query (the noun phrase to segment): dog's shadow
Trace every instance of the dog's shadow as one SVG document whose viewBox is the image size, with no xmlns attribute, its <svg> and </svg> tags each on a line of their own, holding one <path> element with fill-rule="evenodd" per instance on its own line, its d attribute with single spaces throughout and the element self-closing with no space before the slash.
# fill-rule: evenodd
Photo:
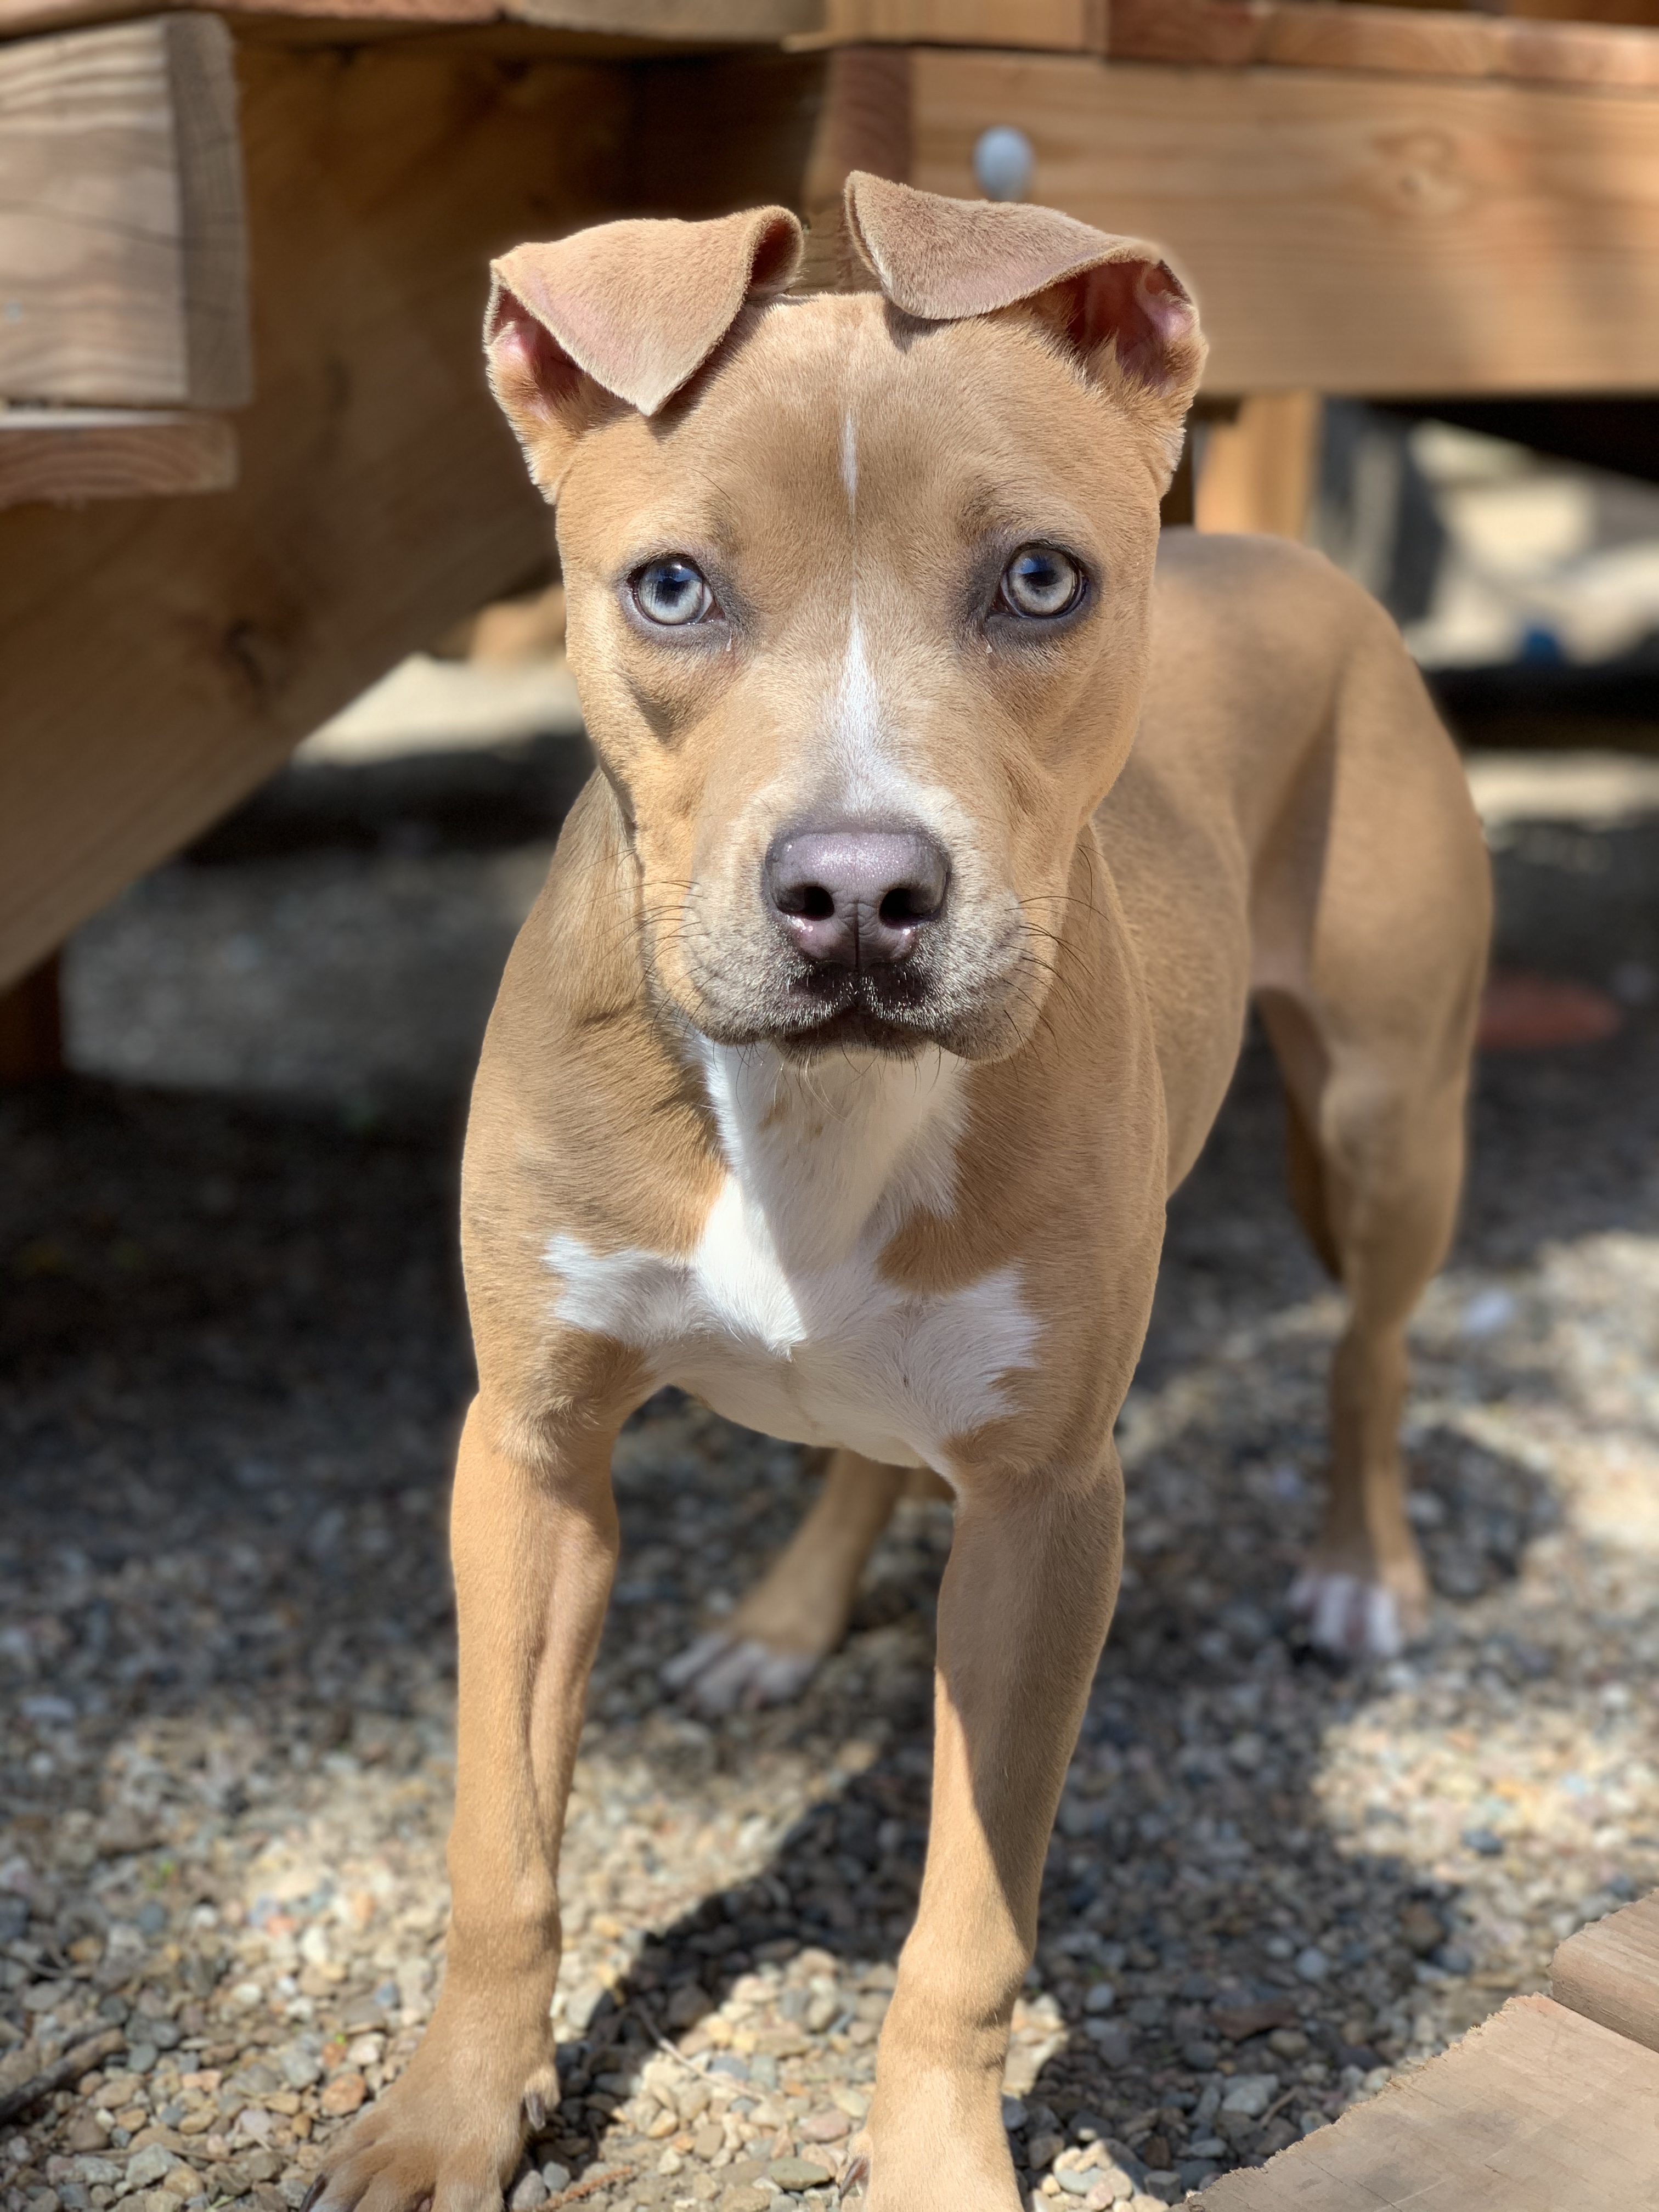
<svg viewBox="0 0 1659 2212">
<path fill-rule="evenodd" d="M 1380 1748 L 1371 1784 L 1355 1775 L 1372 1708 L 1385 1725 L 1438 1673 L 1490 1685 L 1499 1705 L 1544 1715 L 1568 1700 L 1557 1651 L 1574 1640 L 1565 1617 L 1505 1604 L 1529 1546 L 1557 1528 L 1564 1503 L 1539 1472 L 1437 1415 L 1411 1437 L 1414 1519 L 1437 1598 L 1431 1644 L 1406 1668 L 1345 1669 L 1312 1651 L 1286 1601 L 1297 1560 L 1317 1523 L 1328 1335 L 1291 1337 L 1260 1353 L 1249 1389 L 1221 1370 L 1195 1414 L 1146 1447 L 1129 1472 L 1128 1575 L 1096 1682 L 1044 1881 L 1038 1953 L 1012 2057 L 1017 2160 L 1044 2134 L 1109 2136 L 1118 2157 L 1193 2185 L 1217 2165 L 1270 2154 L 1376 2069 L 1488 2015 L 1512 1986 L 1492 1966 L 1462 1880 L 1413 1832 L 1431 1784 L 1409 1772 L 1398 1790 Z M 918 1509 L 869 1577 L 849 1644 L 799 1709 L 800 1739 L 883 1736 L 878 1757 L 804 1814 L 763 1865 L 651 1935 L 636 1966 L 566 2045 L 565 2147 L 591 2151 L 660 2047 L 704 2003 L 715 2014 L 759 1966 L 775 2008 L 805 2001 L 789 1960 L 806 1949 L 829 1956 L 843 2005 L 795 2092 L 823 2106 L 836 2062 L 861 2072 L 854 2022 L 877 2011 L 913 1911 L 927 1830 L 932 1707 L 927 1663 L 949 1515 Z M 1258 1048 L 1246 1060 L 1206 1160 L 1174 1206 L 1158 1306 L 1136 1390 L 1178 1400 L 1242 1316 L 1288 1310 L 1326 1294 L 1278 1189 L 1279 1109 L 1272 1069 Z M 1513 1268 L 1521 1224 L 1501 1153 L 1522 1141 L 1537 1203 L 1524 1224 L 1528 1258 L 1549 1240 L 1631 1226 L 1628 1191 L 1596 1190 L 1560 1171 L 1571 1076 L 1545 1072 L 1565 1111 L 1553 1133 L 1523 1120 L 1533 1068 L 1488 1070 L 1478 1112 L 1494 1141 L 1477 1167 L 1462 1255 Z M 1449 1852 L 1471 1870 L 1508 1847 L 1510 1808 L 1475 1799 Z M 762 2112 L 790 2068 L 704 2037 L 695 2039 Z M 647 1543 L 672 1507 L 641 1450 L 622 1510 Z M 1218 2110 L 1229 2081 L 1275 2077 L 1255 2112 Z M 1424 1360 L 1431 1401 L 1447 1364 L 1431 1345 Z M 786 1481 L 778 1532 L 800 1508 L 800 1487 Z"/>
<path fill-rule="evenodd" d="M 450 1438 L 470 1383 L 453 1256 L 454 1134 L 448 1127 L 345 1129 L 253 1104 L 71 1084 L 52 1096 L 6 1101 L 14 1263 L 7 1284 L 9 1381 L 20 1449 L 5 1476 L 9 1560 L 36 1663 L 80 1707 L 79 1773 L 137 1725 L 222 1732 L 236 1774 L 198 1780 L 228 1822 L 242 1788 L 264 1800 L 344 1743 L 390 1773 L 447 1751 L 450 1609 L 436 1522 Z M 1256 2156 L 1355 2066 L 1400 2056 L 1425 2007 L 1437 2028 L 1501 2002 L 1461 1921 L 1458 1887 L 1412 1832 L 1419 1778 L 1354 1790 L 1355 1737 L 1398 1691 L 1385 1673 L 1346 1674 L 1306 1653 L 1284 1597 L 1317 1512 L 1326 1337 L 1266 1339 L 1243 1366 L 1215 1363 L 1228 1336 L 1326 1295 L 1281 1195 L 1277 1088 L 1266 1053 L 1252 1047 L 1205 1158 L 1176 1204 L 1137 1401 L 1162 1410 L 1131 1455 L 1127 1578 L 1048 1866 L 1036 1976 L 1021 2009 L 1027 2129 L 1099 2123 L 1147 2165 L 1199 2166 L 1206 2142 Z M 727 2003 L 742 1975 L 777 1969 L 780 2005 L 811 2004 L 791 1958 L 822 1951 L 853 2017 L 815 2027 L 814 2099 L 833 2069 L 864 2069 L 873 2018 L 915 1904 L 930 1767 L 932 1609 L 949 1534 L 944 1509 L 914 1509 L 878 1555 L 848 1647 L 778 1727 L 777 1741 L 822 1762 L 826 1787 L 799 1825 L 646 1942 L 633 1971 L 567 2044 L 566 2164 L 591 2160 L 610 2111 L 689 2011 Z M 1651 1085 L 1659 1037 L 1637 1023 L 1607 1046 L 1483 1073 L 1462 1260 L 1527 1285 L 1542 1254 L 1659 1229 L 1628 1100 Z M 655 1700 L 647 1636 L 683 1638 L 711 1583 L 738 1590 L 788 1535 L 808 1493 L 800 1455 L 727 1431 L 676 1460 L 658 1408 L 618 1455 L 625 1553 L 596 1680 L 591 1747 L 602 1759 Z M 1434 1650 L 1474 1683 L 1495 1679 L 1516 1712 L 1540 1718 L 1570 1696 L 1553 1654 L 1582 1637 L 1568 1583 L 1543 1610 L 1505 1606 L 1510 1578 L 1559 1507 L 1547 1483 L 1441 1412 L 1414 1443 L 1422 1540 L 1442 1592 Z M 1204 2112 L 1206 2057 L 1279 2079 L 1277 2114 Z M 1465 1824 L 1484 1848 L 1505 1842 L 1505 1808 L 1472 1802 Z M 745 1729 L 714 1725 L 699 1755 L 743 1765 Z M 158 1858 L 149 1872 L 181 1925 L 191 1899 Z M 836 1759 L 854 1738 L 873 1754 L 854 1773 Z M 1426 1398 L 1450 1405 L 1443 1359 Z"/>
<path fill-rule="evenodd" d="M 1119 2160 L 1193 2185 L 1220 2164 L 1280 2148 L 1333 2093 L 1404 2054 L 1425 1984 L 1433 1990 L 1440 2033 L 1469 2026 L 1500 2004 L 1504 1992 L 1473 1980 L 1478 1956 L 1462 1939 L 1461 1889 L 1393 1844 L 1413 1809 L 1373 1807 L 1358 1826 L 1332 1815 L 1321 1772 L 1327 1733 L 1389 1691 L 1388 1678 L 1336 1667 L 1310 1650 L 1285 1601 L 1285 1542 L 1249 1543 L 1237 1512 L 1154 1553 L 1129 1580 L 1097 1676 L 1044 1879 L 1037 1964 L 1019 2009 L 1010 2073 L 1016 2161 L 1043 2135 L 1108 2138 Z M 872 2027 L 914 1911 L 927 1827 L 932 1714 L 927 1649 L 948 1518 L 940 1508 L 898 1532 L 896 1567 L 878 1563 L 847 1650 L 799 1709 L 801 1738 L 882 1737 L 880 1754 L 802 1814 L 764 1863 L 648 1936 L 635 1966 L 561 2047 L 565 2107 L 550 2124 L 547 2150 L 576 2171 L 597 2157 L 618 2106 L 637 2122 L 641 2075 L 704 2010 L 689 2045 L 767 2124 L 763 2152 L 793 2136 L 778 2092 L 812 2108 L 821 2130 L 793 2146 L 833 2165 L 838 2068 L 866 2089 Z M 1443 1595 L 1462 1602 L 1500 1589 L 1560 1510 L 1547 1486 L 1520 1466 L 1437 1431 L 1419 1445 L 1428 1558 Z M 1548 1702 L 1553 1664 L 1545 1641 L 1498 1635 L 1482 1647 L 1510 1691 Z M 1234 2078 L 1277 2076 L 1271 2113 L 1218 2113 L 1224 2061 Z M 810 1950 L 819 1996 L 818 2036 L 781 2034 L 814 2000 L 791 1962 Z M 624 1496 L 624 1522 L 659 1526 L 664 1504 L 644 1481 Z M 1282 1524 L 1291 1503 L 1267 1488 L 1254 1509 Z M 760 2033 L 732 2037 L 720 2015 L 737 1990 L 737 2017 Z"/>
</svg>

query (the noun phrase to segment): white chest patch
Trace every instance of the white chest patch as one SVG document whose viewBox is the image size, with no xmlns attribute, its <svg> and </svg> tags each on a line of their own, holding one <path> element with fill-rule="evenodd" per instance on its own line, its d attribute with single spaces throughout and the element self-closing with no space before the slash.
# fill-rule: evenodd
<svg viewBox="0 0 1659 2212">
<path fill-rule="evenodd" d="M 897 1228 L 918 1208 L 948 1217 L 955 1200 L 954 1154 L 961 1120 L 963 1066 L 939 1054 L 909 1065 L 873 1059 L 799 1070 L 773 1056 L 703 1047 L 704 1070 L 728 1170 L 693 1253 L 680 1260 L 638 1248 L 600 1255 L 568 1234 L 550 1238 L 544 1260 L 561 1283 L 555 1310 L 565 1322 L 617 1339 L 649 1356 L 655 1382 L 678 1383 L 737 1422 L 786 1439 L 846 1446 L 888 1464 L 927 1464 L 949 1477 L 944 1440 L 1014 1410 L 1004 1379 L 1034 1364 L 1040 1325 L 1024 1303 L 1017 1269 L 1006 1267 L 951 1293 L 903 1291 L 879 1272 L 879 1255 Z"/>
</svg>

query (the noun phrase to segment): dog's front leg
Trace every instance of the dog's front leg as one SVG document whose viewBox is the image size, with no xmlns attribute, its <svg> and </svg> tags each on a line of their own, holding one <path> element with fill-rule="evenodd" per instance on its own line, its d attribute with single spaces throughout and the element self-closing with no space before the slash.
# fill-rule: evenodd
<svg viewBox="0 0 1659 2212">
<path fill-rule="evenodd" d="M 881 2043 L 867 2145 L 871 2212 L 1012 2212 L 1018 2201 L 1000 2108 L 1012 2010 L 1034 1949 L 1042 1872 L 1058 1800 L 1114 1604 L 1121 1559 L 1122 1479 L 1115 1450 L 1109 1445 L 1096 1468 L 1082 1474 L 969 1477 L 961 1488 L 952 1550 L 942 1583 L 938 1622 L 935 1755 L 930 1842 L 916 1923 L 905 1946 Z"/>
<path fill-rule="evenodd" d="M 457 1804 L 448 1855 L 453 1903 L 444 1985 L 432 2021 L 409 2069 L 331 2154 L 319 2177 L 322 2212 L 407 2212 L 428 2198 L 434 2212 L 479 2212 L 498 2204 L 527 2129 L 558 2102 L 550 2006 L 560 1956 L 556 1859 L 589 1674 L 606 1609 L 618 1544 L 611 1479 L 611 1426 L 567 1431 L 532 1467 L 505 1448 L 485 1407 L 475 1401 L 461 1438 L 451 1520 L 459 1632 Z"/>
</svg>

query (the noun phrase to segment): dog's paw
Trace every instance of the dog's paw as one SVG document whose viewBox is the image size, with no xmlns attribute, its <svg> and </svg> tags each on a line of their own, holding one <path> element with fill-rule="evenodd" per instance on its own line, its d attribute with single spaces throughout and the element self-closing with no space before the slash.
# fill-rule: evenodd
<svg viewBox="0 0 1659 2212">
<path fill-rule="evenodd" d="M 849 2212 L 1024 2212 L 1001 2127 L 989 2143 L 977 2148 L 971 2142 L 939 2137 L 930 2126 L 892 2129 L 878 2149 L 867 2128 L 850 2143 L 837 2179 L 837 2202 Z"/>
<path fill-rule="evenodd" d="M 856 2133 L 848 2145 L 836 2181 L 837 2201 L 862 2204 L 866 2197 L 870 2174 L 870 2137 L 867 2129 Z"/>
<path fill-rule="evenodd" d="M 560 2096 L 552 2062 L 489 2051 L 486 2038 L 467 2039 L 455 2049 L 435 2022 L 407 2070 L 346 2132 L 327 2146 L 301 2212 L 500 2212 L 503 2190 L 516 2167 L 526 2136 L 539 2131 Z"/>
<path fill-rule="evenodd" d="M 1380 1661 L 1397 1656 L 1420 1626 L 1394 1590 L 1382 1583 L 1351 1572 L 1311 1566 L 1297 1577 L 1290 1594 L 1291 1607 L 1308 1621 L 1310 1640 L 1319 1649 L 1349 1661 Z"/>
<path fill-rule="evenodd" d="M 757 1638 L 717 1629 L 698 1637 L 689 1647 L 661 1668 L 659 1676 L 666 1687 L 712 1717 L 789 1701 L 800 1694 L 821 1662 L 817 1655 L 778 1650 Z"/>
</svg>

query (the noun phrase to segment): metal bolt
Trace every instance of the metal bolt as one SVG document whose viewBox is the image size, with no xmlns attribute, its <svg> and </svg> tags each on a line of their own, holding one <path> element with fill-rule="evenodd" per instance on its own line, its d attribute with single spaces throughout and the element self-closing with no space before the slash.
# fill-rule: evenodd
<svg viewBox="0 0 1659 2212">
<path fill-rule="evenodd" d="M 995 125 L 983 131 L 975 144 L 972 163 L 975 179 L 986 196 L 994 201 L 1010 202 L 1024 198 L 1030 185 L 1035 164 L 1034 150 L 1028 137 L 1020 129 L 1009 125 Z"/>
</svg>

